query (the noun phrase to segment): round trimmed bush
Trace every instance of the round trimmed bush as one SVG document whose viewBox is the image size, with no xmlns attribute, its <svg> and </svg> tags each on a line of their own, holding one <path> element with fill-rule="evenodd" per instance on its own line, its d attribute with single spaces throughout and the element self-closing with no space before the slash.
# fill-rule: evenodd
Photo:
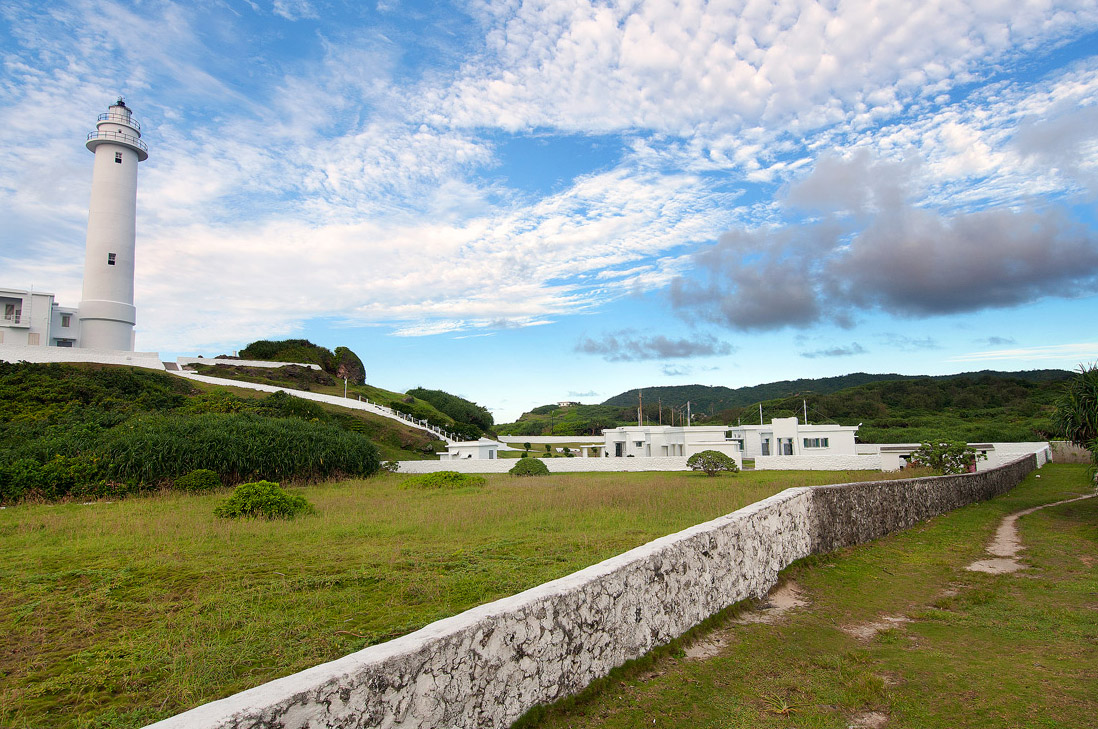
<svg viewBox="0 0 1098 729">
<path fill-rule="evenodd" d="M 723 453 L 713 450 L 705 450 L 690 456 L 687 461 L 687 466 L 694 470 L 704 471 L 707 476 L 715 476 L 721 472 L 735 473 L 740 470 L 734 459 Z"/>
<path fill-rule="evenodd" d="M 241 518 L 292 519 L 298 515 L 311 513 L 316 510 L 303 496 L 286 492 L 279 484 L 267 481 L 261 481 L 238 485 L 230 498 L 215 508 L 215 515 L 224 518 Z"/>
<path fill-rule="evenodd" d="M 542 460 L 535 458 L 522 458 L 509 471 L 510 474 L 518 476 L 532 476 L 549 475 L 550 471 Z"/>
<path fill-rule="evenodd" d="M 214 490 L 220 488 L 222 484 L 221 480 L 217 473 L 208 469 L 195 469 L 184 475 L 179 477 L 174 481 L 173 488 L 180 491 L 189 492 L 202 492 Z"/>
</svg>

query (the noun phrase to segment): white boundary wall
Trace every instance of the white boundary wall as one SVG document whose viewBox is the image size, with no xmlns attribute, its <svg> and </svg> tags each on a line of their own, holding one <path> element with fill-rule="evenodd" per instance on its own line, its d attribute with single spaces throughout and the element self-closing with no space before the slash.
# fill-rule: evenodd
<svg viewBox="0 0 1098 729">
<path fill-rule="evenodd" d="M 150 369 L 165 370 L 158 352 L 136 352 L 100 349 L 17 345 L 0 344 L 0 361 L 15 362 L 24 361 L 34 363 L 94 363 L 142 367 Z"/>
<path fill-rule="evenodd" d="M 504 728 L 533 706 L 574 694 L 611 669 L 683 634 L 702 620 L 743 599 L 764 594 L 777 580 L 779 571 L 801 557 L 875 539 L 963 505 L 1009 491 L 1038 463 L 1032 454 L 994 471 L 962 475 L 790 489 L 733 513 L 652 542 L 568 576 L 428 625 L 416 632 L 192 710 L 153 725 L 157 729 L 315 729 L 321 727 Z"/>
<path fill-rule="evenodd" d="M 831 454 L 833 455 L 759 456 L 754 458 L 755 470 L 823 470 L 830 471 L 853 470 L 881 470 L 881 459 L 879 454 L 869 455 Z"/>
<path fill-rule="evenodd" d="M 282 362 L 227 359 L 192 357 L 177 357 L 176 362 L 180 367 L 198 364 L 205 365 L 215 365 L 242 366 L 264 368 L 277 368 L 293 365 L 317 370 L 321 369 L 320 365 L 309 363 Z"/>
<path fill-rule="evenodd" d="M 544 463 L 551 473 L 590 472 L 689 471 L 686 456 L 672 457 L 610 458 L 552 458 L 536 459 Z M 462 473 L 507 473 L 521 459 L 478 459 L 399 461 L 400 473 L 418 474 L 442 471 L 454 471 Z"/>
</svg>

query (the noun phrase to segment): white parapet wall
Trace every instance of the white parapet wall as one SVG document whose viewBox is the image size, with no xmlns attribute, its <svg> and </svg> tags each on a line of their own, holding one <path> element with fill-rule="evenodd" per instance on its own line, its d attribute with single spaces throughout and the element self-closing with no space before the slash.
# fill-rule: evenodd
<svg viewBox="0 0 1098 729">
<path fill-rule="evenodd" d="M 216 365 L 239 366 L 262 368 L 277 368 L 285 366 L 298 366 L 318 370 L 322 369 L 319 365 L 310 363 L 280 362 L 233 359 L 229 359 L 194 357 L 177 357 L 176 363 L 181 367 L 187 367 L 197 364 L 212 366 Z"/>
<path fill-rule="evenodd" d="M 1007 492 L 1038 464 L 1036 455 L 1029 455 L 998 469 L 972 474 L 791 489 L 723 517 L 662 538 L 568 576 L 429 625 L 415 632 L 192 710 L 153 725 L 157 729 L 301 729 L 333 726 L 426 728 L 431 727 L 504 729 L 531 707 L 574 694 L 615 667 L 677 637 L 706 618 L 743 599 L 765 594 L 787 565 L 806 556 L 868 541 L 969 503 Z"/>
<path fill-rule="evenodd" d="M 0 344 L 0 361 L 13 362 L 25 361 L 32 363 L 93 363 L 115 365 L 134 366 L 151 369 L 165 370 L 158 352 L 139 352 L 86 348 L 55 347 Z"/>
<path fill-rule="evenodd" d="M 880 454 L 867 455 L 833 454 L 827 455 L 768 456 L 757 456 L 754 460 L 755 470 L 822 470 L 831 471 L 854 470 L 870 470 L 879 471 L 883 469 Z"/>
<path fill-rule="evenodd" d="M 686 471 L 690 470 L 686 464 L 687 456 L 673 457 L 609 458 L 549 458 L 537 459 L 544 463 L 551 473 L 596 472 Z M 462 473 L 506 473 L 519 462 L 519 459 L 470 459 L 465 459 L 437 461 L 433 460 L 399 461 L 399 472 L 417 474 L 445 471 L 454 471 Z"/>
</svg>

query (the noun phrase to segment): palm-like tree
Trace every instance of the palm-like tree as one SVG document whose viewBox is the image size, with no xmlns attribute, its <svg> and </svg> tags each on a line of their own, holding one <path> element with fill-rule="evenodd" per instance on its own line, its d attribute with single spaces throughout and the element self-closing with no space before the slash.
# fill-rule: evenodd
<svg viewBox="0 0 1098 729">
<path fill-rule="evenodd" d="M 1090 450 L 1097 464 L 1098 462 L 1098 363 L 1079 367 L 1079 373 L 1068 382 L 1064 391 L 1057 403 L 1057 410 L 1053 418 L 1053 425 L 1057 431 L 1071 441 Z"/>
</svg>

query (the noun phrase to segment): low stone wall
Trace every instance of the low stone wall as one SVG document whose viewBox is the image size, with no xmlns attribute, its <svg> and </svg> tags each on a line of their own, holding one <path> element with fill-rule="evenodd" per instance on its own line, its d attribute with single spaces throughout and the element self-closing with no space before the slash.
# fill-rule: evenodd
<svg viewBox="0 0 1098 729">
<path fill-rule="evenodd" d="M 759 456 L 754 459 L 755 470 L 869 470 L 878 471 L 882 470 L 880 454 L 870 455 L 832 454 L 830 455 L 766 456 Z"/>
<path fill-rule="evenodd" d="M 591 472 L 687 471 L 691 469 L 686 465 L 687 456 L 670 457 L 606 458 L 548 458 L 540 459 L 552 473 Z M 517 463 L 519 459 L 476 459 L 400 461 L 400 472 L 417 474 L 441 471 L 454 471 L 462 473 L 506 473 Z"/>
<path fill-rule="evenodd" d="M 13 362 L 24 361 L 34 363 L 94 363 L 133 366 L 151 369 L 165 370 L 158 352 L 134 352 L 99 349 L 0 344 L 0 361 Z"/>
<path fill-rule="evenodd" d="M 566 577 L 437 622 L 411 634 L 206 705 L 153 725 L 157 729 L 285 729 L 311 727 L 506 727 L 529 708 L 573 694 L 614 667 L 676 637 L 719 610 L 748 597 L 762 595 L 776 582 L 779 571 L 799 558 L 876 538 L 963 505 L 1006 492 L 1037 466 L 1037 456 L 1030 455 L 1001 468 L 967 475 L 791 489 L 731 514 L 654 541 Z"/>
</svg>

